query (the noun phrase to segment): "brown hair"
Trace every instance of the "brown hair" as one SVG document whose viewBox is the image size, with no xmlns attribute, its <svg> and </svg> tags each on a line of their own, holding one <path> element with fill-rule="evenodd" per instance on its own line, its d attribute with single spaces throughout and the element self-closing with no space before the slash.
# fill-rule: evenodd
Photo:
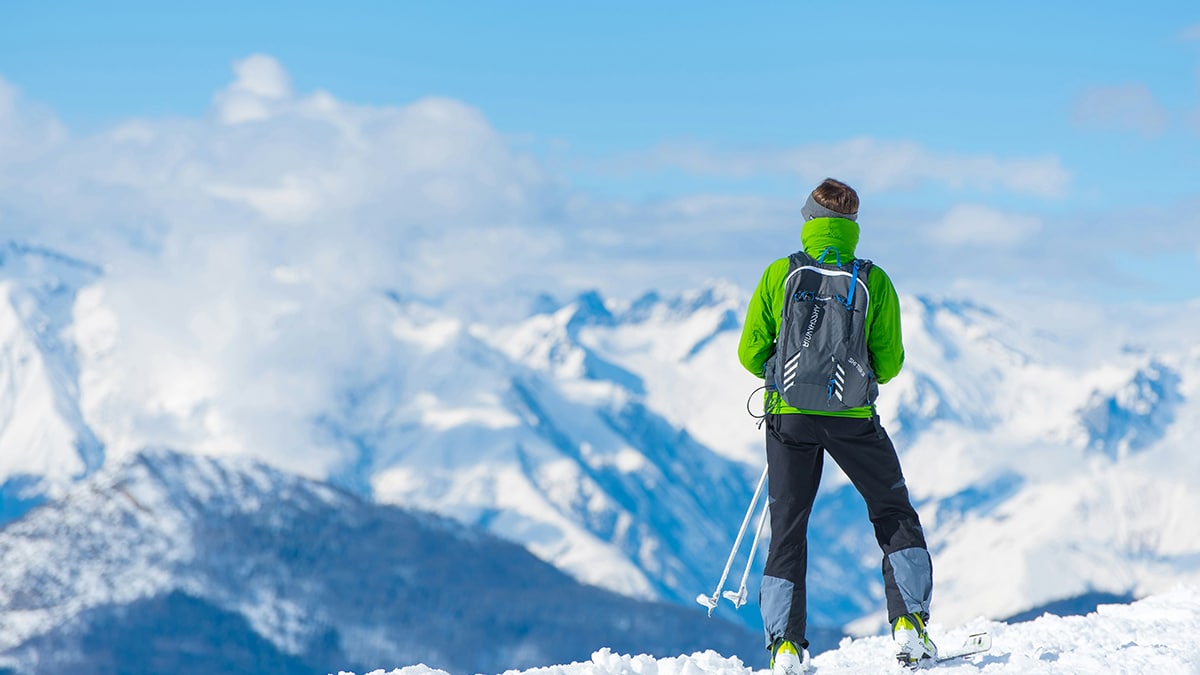
<svg viewBox="0 0 1200 675">
<path fill-rule="evenodd" d="M 859 209 L 859 199 L 855 190 L 845 183 L 832 178 L 827 178 L 811 192 L 815 201 L 822 206 L 833 211 L 844 214 L 856 214 Z"/>
</svg>

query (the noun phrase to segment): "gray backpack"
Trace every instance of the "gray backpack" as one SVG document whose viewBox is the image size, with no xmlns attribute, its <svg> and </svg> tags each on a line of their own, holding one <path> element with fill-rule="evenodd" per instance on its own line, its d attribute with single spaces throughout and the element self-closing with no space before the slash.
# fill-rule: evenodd
<svg viewBox="0 0 1200 675">
<path fill-rule="evenodd" d="M 785 283 L 785 298 L 775 352 L 763 367 L 767 386 L 773 385 L 787 404 L 802 410 L 841 411 L 873 404 L 878 394 L 878 384 L 871 368 L 865 333 L 865 323 L 870 300 L 866 280 L 872 265 L 871 261 L 857 259 L 843 266 L 835 250 L 829 247 L 818 261 L 802 251 L 789 256 L 789 271 Z M 831 252 L 837 263 L 825 263 Z"/>
</svg>

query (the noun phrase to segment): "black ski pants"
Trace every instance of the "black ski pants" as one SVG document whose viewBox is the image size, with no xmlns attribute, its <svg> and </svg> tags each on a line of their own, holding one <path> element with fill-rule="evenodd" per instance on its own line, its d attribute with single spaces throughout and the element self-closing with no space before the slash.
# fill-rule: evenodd
<svg viewBox="0 0 1200 675">
<path fill-rule="evenodd" d="M 831 456 L 865 500 L 878 543 L 883 553 L 882 567 L 889 622 L 909 612 L 928 616 L 932 585 L 932 565 L 918 516 L 911 503 L 895 448 L 878 418 L 851 418 L 798 414 L 768 414 L 766 441 L 771 532 L 771 540 L 760 593 L 760 602 L 768 646 L 780 637 L 806 647 L 806 618 L 807 525 L 822 473 L 824 452 Z"/>
</svg>

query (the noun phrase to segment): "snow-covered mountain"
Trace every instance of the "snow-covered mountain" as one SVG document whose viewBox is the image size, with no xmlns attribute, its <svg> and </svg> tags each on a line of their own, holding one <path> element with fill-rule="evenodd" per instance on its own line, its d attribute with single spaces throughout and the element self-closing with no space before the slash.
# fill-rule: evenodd
<svg viewBox="0 0 1200 675">
<path fill-rule="evenodd" d="M 725 546 L 750 496 L 752 471 L 695 441 L 682 426 L 669 423 L 621 383 L 566 380 L 521 363 L 477 335 L 478 330 L 430 305 L 383 292 L 368 299 L 383 320 L 384 355 L 337 378 L 337 389 L 318 393 L 320 408 L 293 412 L 287 399 L 261 413 L 281 425 L 308 428 L 313 443 L 333 458 L 318 475 L 369 499 L 436 510 L 519 543 L 582 580 L 635 597 L 689 601 L 715 578 L 712 552 Z M 120 438 L 117 460 L 129 453 L 129 437 L 221 453 L 196 435 L 233 417 L 200 393 L 231 364 L 188 362 L 177 354 L 146 352 L 143 374 L 111 361 L 114 344 L 130 334 L 129 324 L 154 327 L 153 321 L 130 320 L 104 304 L 109 289 L 99 268 L 32 247 L 9 244 L 2 267 L 0 336 L 6 357 L 0 427 L 0 477 L 5 514 L 10 518 L 94 471 L 104 460 L 107 446 Z M 243 440 L 232 447 L 252 447 L 254 455 L 282 468 L 313 476 L 312 466 L 290 447 L 266 447 Z"/>
<path fill-rule="evenodd" d="M 761 432 L 747 409 L 758 408 L 757 380 L 742 370 L 734 355 L 746 293 L 721 282 L 678 297 L 651 293 L 627 303 L 594 292 L 560 301 L 544 297 L 525 318 L 494 326 L 394 290 L 356 297 L 332 316 L 294 318 L 299 302 L 282 303 L 263 318 L 264 351 L 283 330 L 269 320 L 284 316 L 288 332 L 337 321 L 340 333 L 366 333 L 364 352 L 320 348 L 334 332 L 313 332 L 312 341 L 265 396 L 238 398 L 273 428 L 289 428 L 289 443 L 270 444 L 243 433 L 229 402 L 206 397 L 225 376 L 273 355 L 239 352 L 237 361 L 199 361 L 207 352 L 171 354 L 170 371 L 144 374 L 114 365 L 105 356 L 139 324 L 98 269 L 41 252 L 14 246 L 4 269 L 13 320 L 3 325 L 14 356 L 4 370 L 12 402 L 0 438 L 24 438 L 33 419 L 48 445 L 4 445 L 0 478 L 25 488 L 24 498 L 59 494 L 49 489 L 122 457 L 139 431 L 175 446 L 229 454 L 248 453 L 284 470 L 328 480 L 371 501 L 432 510 L 519 544 L 577 579 L 631 596 L 672 600 L 696 609 L 692 597 L 712 591 L 762 465 Z M 1191 450 L 1199 429 L 1200 350 L 1189 340 L 1197 313 L 1174 311 L 1166 322 L 1149 310 L 1122 307 L 1107 311 L 997 295 L 997 303 L 909 296 L 902 298 L 908 356 L 905 371 L 881 391 L 880 414 L 897 443 L 935 555 L 935 619 L 958 623 L 979 616 L 1000 618 L 1074 598 L 1142 596 L 1200 576 L 1200 534 L 1187 520 L 1199 505 L 1200 459 Z M 883 603 L 876 547 L 860 500 L 831 462 L 811 525 L 811 624 L 869 633 L 879 628 Z M 200 371 L 201 394 L 184 378 L 166 395 L 140 401 L 138 381 Z M 721 614 L 754 626 L 754 606 L 735 614 L 723 606 Z M 335 372 L 333 377 L 305 378 L 305 369 Z M 203 433 L 221 433 L 221 444 L 206 446 Z"/>
<path fill-rule="evenodd" d="M 894 420 L 907 447 L 903 458 L 910 483 L 932 536 L 937 573 L 937 611 L 949 621 L 962 621 L 981 614 L 1000 618 L 1048 602 L 1096 592 L 1140 596 L 1169 589 L 1175 582 L 1200 580 L 1200 532 L 1186 515 L 1200 507 L 1200 461 L 1193 449 L 1200 430 L 1197 389 L 1200 384 L 1200 351 L 1189 340 L 1164 347 L 1148 343 L 1146 325 L 1157 325 L 1142 316 L 1131 327 L 1112 316 L 1076 325 L 1066 312 L 1049 322 L 1054 332 L 977 304 L 909 298 L 905 300 L 909 368 L 880 406 L 883 415 Z"/>
<path fill-rule="evenodd" d="M 0 246 L 0 520 L 16 517 L 44 498 L 57 496 L 74 480 L 83 477 L 97 469 L 104 461 L 103 447 L 84 421 L 80 406 L 79 377 L 75 346 L 69 334 L 73 306 L 78 290 L 101 277 L 98 267 L 39 248 L 9 243 Z"/>
<path fill-rule="evenodd" d="M 1200 403 L 1200 349 L 1145 330 L 1137 315 L 1093 315 L 1066 307 L 1023 322 L 997 309 L 968 301 L 909 296 L 902 299 L 908 363 L 902 375 L 884 387 L 879 408 L 900 449 L 911 489 L 930 533 L 936 567 L 935 612 L 955 623 L 978 616 L 1003 617 L 1071 598 L 1139 596 L 1169 588 L 1174 582 L 1200 580 L 1200 530 L 1188 527 L 1186 515 L 1200 507 L 1200 460 L 1192 450 Z M 761 467 L 761 433 L 747 412 L 746 400 L 757 384 L 734 359 L 745 297 L 735 288 L 720 285 L 676 299 L 650 295 L 626 305 L 588 295 L 557 311 L 546 311 L 492 338 L 507 354 L 563 381 L 624 383 L 624 389 L 713 449 L 752 468 Z M 869 633 L 881 629 L 882 586 L 878 577 L 878 552 L 859 496 L 831 462 L 811 525 L 811 622 Z"/>
<path fill-rule="evenodd" d="M 391 327 L 401 359 L 393 373 L 375 374 L 370 382 L 339 397 L 345 404 L 321 418 L 323 428 L 357 452 L 352 474 L 335 475 L 350 485 L 365 485 L 376 500 L 434 510 L 521 544 L 581 580 L 636 597 L 669 599 L 690 604 L 699 589 L 715 582 L 721 556 L 748 503 L 758 471 L 719 454 L 651 406 L 636 375 L 576 343 L 576 330 L 608 319 L 605 308 L 587 296 L 559 310 L 534 317 L 520 326 L 489 330 L 464 324 L 429 307 L 395 297 L 395 316 Z"/>
<path fill-rule="evenodd" d="M 0 532 L 0 667 L 23 673 L 319 673 L 419 661 L 456 673 L 489 672 L 582 659 L 602 646 L 665 655 L 706 648 L 745 656 L 762 652 L 758 634 L 674 605 L 638 601 L 577 582 L 517 546 L 439 516 L 369 503 L 337 489 L 241 459 L 214 459 L 154 449 L 106 467 Z"/>
</svg>

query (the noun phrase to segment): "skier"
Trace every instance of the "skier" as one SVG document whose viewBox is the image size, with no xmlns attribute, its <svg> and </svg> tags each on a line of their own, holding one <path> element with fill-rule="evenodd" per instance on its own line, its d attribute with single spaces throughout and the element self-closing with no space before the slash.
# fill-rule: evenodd
<svg viewBox="0 0 1200 675">
<path fill-rule="evenodd" d="M 868 364 L 865 403 L 846 408 L 812 405 L 812 409 L 792 407 L 784 399 L 776 375 L 784 371 L 772 362 L 778 346 L 785 343 L 784 301 L 800 302 L 802 292 L 787 293 L 789 273 L 799 271 L 797 260 L 838 260 L 838 266 L 820 265 L 828 276 L 846 277 L 860 236 L 858 195 L 849 185 L 828 178 L 813 190 L 801 211 L 804 221 L 801 234 L 803 252 L 777 260 L 766 268 L 750 301 L 738 349 L 739 361 L 753 374 L 766 379 L 766 440 L 771 539 L 759 597 L 773 674 L 794 675 L 809 668 L 806 610 L 807 525 L 820 480 L 825 452 L 836 461 L 866 502 L 883 558 L 882 565 L 888 614 L 900 661 L 911 665 L 938 655 L 926 631 L 932 587 L 932 565 L 920 521 L 911 503 L 895 448 L 880 422 L 873 403 L 876 389 L 899 373 L 904 359 L 898 296 L 885 271 L 865 260 L 855 265 L 851 288 L 858 284 L 865 315 L 857 320 L 859 344 L 864 345 Z M 814 311 L 812 321 L 793 321 L 791 330 L 808 331 L 799 338 L 807 348 L 822 324 Z M 859 282 L 860 264 L 866 274 L 865 283 Z M 830 400 L 834 394 L 834 381 L 829 379 Z M 787 378 L 796 378 L 794 365 Z"/>
</svg>

